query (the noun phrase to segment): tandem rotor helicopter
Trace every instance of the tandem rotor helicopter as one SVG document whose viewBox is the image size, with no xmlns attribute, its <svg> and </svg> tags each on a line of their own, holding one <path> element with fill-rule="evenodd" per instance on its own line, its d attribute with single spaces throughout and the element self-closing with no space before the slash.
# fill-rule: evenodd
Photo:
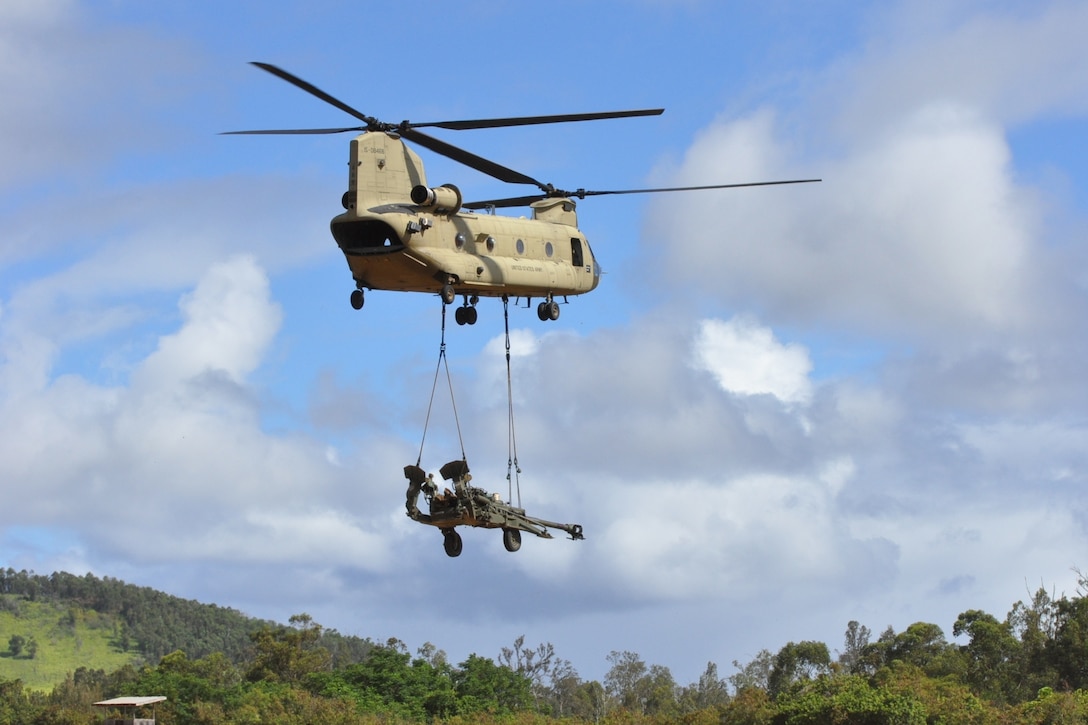
<svg viewBox="0 0 1088 725">
<path fill-rule="evenodd" d="M 435 122 L 386 123 L 361 112 L 294 75 L 269 63 L 253 62 L 258 67 L 363 121 L 363 125 L 340 128 L 235 131 L 226 134 L 325 134 L 360 132 L 350 143 L 348 189 L 341 199 L 345 211 L 331 220 L 331 232 L 346 259 L 356 285 L 349 299 L 355 309 L 363 308 L 365 290 L 389 290 L 438 294 L 447 306 L 461 296 L 464 304 L 454 310 L 457 324 L 474 324 L 477 319 L 476 303 L 483 297 L 539 299 L 537 314 L 542 321 L 559 319 L 559 299 L 591 292 L 599 285 L 601 269 L 584 234 L 577 228 L 576 201 L 590 196 L 685 191 L 817 182 L 819 178 L 679 187 L 595 191 L 580 189 L 568 192 L 418 131 L 423 127 L 464 130 L 661 115 L 664 109 L 653 109 Z M 459 189 L 452 184 L 429 186 L 421 159 L 404 141 L 408 141 L 504 182 L 535 186 L 540 192 L 508 198 L 465 202 Z M 533 212 L 530 218 L 495 215 L 495 209 L 528 206 Z"/>
</svg>

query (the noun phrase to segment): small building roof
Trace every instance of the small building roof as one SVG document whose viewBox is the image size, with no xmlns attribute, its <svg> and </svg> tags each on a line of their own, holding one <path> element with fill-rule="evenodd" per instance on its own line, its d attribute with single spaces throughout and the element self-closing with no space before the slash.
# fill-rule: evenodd
<svg viewBox="0 0 1088 725">
<path fill-rule="evenodd" d="M 164 696 L 123 696 L 97 702 L 93 705 L 103 707 L 140 707 L 164 701 L 168 698 Z"/>
</svg>

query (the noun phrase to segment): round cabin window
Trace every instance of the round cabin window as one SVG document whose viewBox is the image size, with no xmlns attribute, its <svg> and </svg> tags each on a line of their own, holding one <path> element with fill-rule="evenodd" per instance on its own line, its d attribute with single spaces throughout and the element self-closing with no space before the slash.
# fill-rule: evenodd
<svg viewBox="0 0 1088 725">
<path fill-rule="evenodd" d="M 457 249 L 463 249 L 466 239 L 464 233 L 458 233 L 455 237 L 455 245 Z"/>
<path fill-rule="evenodd" d="M 545 252 L 547 257 L 552 258 L 554 251 L 553 245 L 550 241 L 545 243 Z"/>
<path fill-rule="evenodd" d="M 519 255 L 524 254 L 525 248 L 524 243 L 522 239 L 516 239 L 516 250 Z"/>
<path fill-rule="evenodd" d="M 495 245 L 495 240 L 492 236 L 488 236 L 486 242 L 486 247 L 489 252 L 493 252 Z"/>
</svg>

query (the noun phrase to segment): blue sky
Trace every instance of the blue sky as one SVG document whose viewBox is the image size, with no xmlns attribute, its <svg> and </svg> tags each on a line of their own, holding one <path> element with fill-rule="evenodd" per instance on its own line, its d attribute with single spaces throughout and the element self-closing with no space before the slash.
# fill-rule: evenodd
<svg viewBox="0 0 1088 725">
<path fill-rule="evenodd" d="M 1086 257 L 1088 72 L 1081 50 L 1086 2 L 728 3 L 705 0 L 523 3 L 98 3 L 50 0 L 4 3 L 0 15 L 0 486 L 0 566 L 109 576 L 282 621 L 300 611 L 347 634 L 441 646 L 455 662 L 473 652 L 492 657 L 524 633 L 528 644 L 548 642 L 587 679 L 603 677 L 611 650 L 630 650 L 690 683 L 714 660 L 722 671 L 792 640 L 819 639 L 835 649 L 852 618 L 876 631 L 926 620 L 950 632 L 958 613 L 976 607 L 1000 616 L 1037 586 L 1071 593 L 1086 549 Z M 511 312 L 521 500 L 531 514 L 585 525 L 586 542 L 530 540 L 510 555 L 494 531 L 466 531 L 462 557 L 447 559 L 437 533 L 404 517 L 402 466 L 415 462 L 438 354 L 438 298 L 372 291 L 360 313 L 347 304 L 353 281 L 327 229 L 343 194 L 349 136 L 221 137 L 229 129 L 349 126 L 346 115 L 247 63 L 273 62 L 379 119 L 417 121 L 664 107 L 656 118 L 442 134 L 450 142 L 561 187 L 604 189 L 823 177 L 821 185 L 584 199 L 578 219 L 607 272 L 599 290 L 566 304 L 558 322 L 541 324 L 531 309 Z M 477 326 L 451 328 L 446 339 L 467 454 L 477 485 L 505 493 L 507 450 L 501 304 L 484 300 Z M 431 183 L 456 183 L 470 199 L 524 193 L 421 149 Z M 461 453 L 450 414 L 437 409 L 421 462 L 431 472 Z"/>
</svg>

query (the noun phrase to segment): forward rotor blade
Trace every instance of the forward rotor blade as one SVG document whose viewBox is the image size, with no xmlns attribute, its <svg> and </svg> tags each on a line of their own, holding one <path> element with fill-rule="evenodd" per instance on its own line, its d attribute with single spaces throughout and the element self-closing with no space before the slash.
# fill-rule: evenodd
<svg viewBox="0 0 1088 725">
<path fill-rule="evenodd" d="M 409 127 L 413 128 L 428 127 L 437 127 L 452 130 L 464 130 L 572 122 L 609 119 L 631 117 L 654 116 L 662 114 L 665 109 L 643 109 L 637 110 L 571 114 L 567 114 L 470 120 L 417 123 L 405 123 Z"/>
<path fill-rule="evenodd" d="M 349 132 L 359 132 L 368 130 L 367 127 L 348 127 L 344 128 L 308 129 L 257 130 L 236 131 L 226 132 L 221 132 L 220 135 L 301 135 L 324 134 L 333 134 Z"/>
<path fill-rule="evenodd" d="M 280 78 L 351 115 L 366 123 L 368 127 L 375 123 L 376 119 L 365 115 L 352 107 L 309 83 L 286 71 L 271 64 L 259 62 L 252 62 L 252 64 Z"/>
<path fill-rule="evenodd" d="M 410 128 L 405 128 L 400 131 L 402 136 L 439 154 L 505 182 L 535 185 L 545 191 L 550 190 L 547 186 L 533 178 L 474 154 Z"/>
</svg>

